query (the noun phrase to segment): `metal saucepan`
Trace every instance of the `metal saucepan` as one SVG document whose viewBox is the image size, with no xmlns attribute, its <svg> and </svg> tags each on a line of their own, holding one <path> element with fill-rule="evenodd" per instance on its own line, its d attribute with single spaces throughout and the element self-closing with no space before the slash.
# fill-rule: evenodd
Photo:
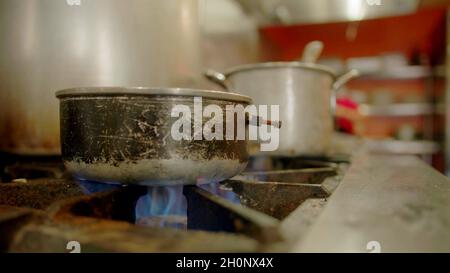
<svg viewBox="0 0 450 273">
<path fill-rule="evenodd" d="M 320 156 L 326 154 L 333 131 L 333 115 L 335 111 L 335 93 L 348 81 L 359 74 L 356 70 L 352 70 L 339 77 L 329 68 L 314 63 L 321 50 L 321 45 L 317 43 L 310 43 L 305 51 L 304 62 L 274 62 L 245 65 L 233 68 L 224 73 L 208 70 L 205 74 L 207 78 L 218 84 L 227 90 L 239 93 L 253 98 L 254 105 L 280 105 L 280 118 L 283 122 L 283 126 L 280 130 L 280 143 L 277 151 L 265 152 L 271 155 L 292 156 L 302 155 L 307 156 Z M 251 151 L 252 154 L 259 154 L 259 151 Z"/>
<path fill-rule="evenodd" d="M 94 88 L 78 88 L 59 91 L 55 94 L 60 100 L 60 111 L 62 154 L 65 166 L 76 178 L 109 183 L 126 183 L 146 185 L 166 185 L 206 183 L 220 181 L 234 176 L 244 170 L 248 161 L 247 140 L 218 140 L 206 141 L 202 135 L 199 140 L 174 140 L 171 136 L 171 127 L 177 119 L 170 116 L 175 105 L 188 105 L 194 120 L 194 97 L 202 97 L 203 108 L 211 104 L 217 105 L 226 113 L 226 105 L 240 104 L 245 107 L 251 103 L 251 98 L 241 95 L 227 92 L 186 89 L 148 88 L 122 88 L 116 87 Z"/>
</svg>

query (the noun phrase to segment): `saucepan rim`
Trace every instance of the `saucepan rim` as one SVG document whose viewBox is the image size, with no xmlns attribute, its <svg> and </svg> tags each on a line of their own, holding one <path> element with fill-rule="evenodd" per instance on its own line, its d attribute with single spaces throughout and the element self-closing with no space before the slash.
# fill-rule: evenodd
<svg viewBox="0 0 450 273">
<path fill-rule="evenodd" d="M 223 74 L 228 77 L 236 73 L 249 70 L 269 69 L 278 68 L 294 68 L 307 69 L 328 74 L 334 79 L 336 79 L 337 75 L 335 71 L 330 68 L 326 66 L 312 63 L 296 62 L 265 62 L 261 63 L 258 63 L 242 65 L 234 67 L 228 70 Z"/>
<path fill-rule="evenodd" d="M 252 98 L 247 96 L 235 93 L 222 91 L 187 88 L 177 88 L 155 87 L 114 87 L 80 87 L 61 90 L 56 92 L 56 97 L 60 99 L 69 97 L 90 96 L 107 96 L 105 97 L 114 96 L 131 96 L 129 95 L 138 96 L 175 96 L 198 97 L 223 100 L 236 101 L 234 102 L 252 103 Z"/>
</svg>

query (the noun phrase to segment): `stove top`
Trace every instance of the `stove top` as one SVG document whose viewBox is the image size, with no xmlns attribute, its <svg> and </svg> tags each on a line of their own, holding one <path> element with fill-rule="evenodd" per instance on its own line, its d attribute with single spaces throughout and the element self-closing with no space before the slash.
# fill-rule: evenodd
<svg viewBox="0 0 450 273">
<path fill-rule="evenodd" d="M 289 251 L 292 243 L 301 239 L 327 203 L 327 199 L 336 189 L 349 163 L 346 158 L 261 158 L 251 158 L 249 166 L 244 173 L 224 182 L 197 186 L 171 187 L 150 187 L 109 185 L 71 179 L 58 159 L 10 160 L 4 165 L 0 187 L 0 252 L 70 252 L 73 242 L 79 243 L 82 252 L 244 252 Z"/>
</svg>

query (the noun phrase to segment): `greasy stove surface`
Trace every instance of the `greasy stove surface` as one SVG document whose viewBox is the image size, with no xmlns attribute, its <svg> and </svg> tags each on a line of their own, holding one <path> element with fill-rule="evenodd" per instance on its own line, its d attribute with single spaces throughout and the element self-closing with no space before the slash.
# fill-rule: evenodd
<svg viewBox="0 0 450 273">
<path fill-rule="evenodd" d="M 10 160 L 4 165 L 0 187 L 0 252 L 68 252 L 71 241 L 79 242 L 83 252 L 246 252 L 289 251 L 292 243 L 300 240 L 325 206 L 328 198 L 337 187 L 348 164 L 347 160 L 340 158 L 312 160 L 285 158 L 253 158 L 246 172 L 222 183 L 196 186 L 147 188 L 148 187 L 107 185 L 84 181 L 75 181 L 67 175 L 58 160 Z"/>
</svg>

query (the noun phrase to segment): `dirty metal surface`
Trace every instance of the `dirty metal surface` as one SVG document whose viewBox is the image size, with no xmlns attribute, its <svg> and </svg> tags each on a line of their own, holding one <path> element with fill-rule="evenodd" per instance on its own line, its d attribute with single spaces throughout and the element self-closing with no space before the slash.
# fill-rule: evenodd
<svg viewBox="0 0 450 273">
<path fill-rule="evenodd" d="M 220 181 L 234 176 L 243 170 L 249 158 L 246 139 L 229 139 L 230 132 L 210 132 L 197 129 L 211 123 L 223 125 L 228 117 L 233 117 L 227 107 L 241 105 L 245 106 L 249 103 L 209 98 L 205 98 L 201 101 L 205 107 L 213 104 L 219 107 L 222 114 L 209 120 L 198 121 L 194 114 L 198 106 L 194 102 L 194 97 L 181 95 L 138 95 L 132 94 L 100 95 L 101 91 L 95 95 L 61 97 L 61 135 L 63 160 L 68 170 L 79 178 L 95 181 L 153 186 L 158 185 L 166 186 L 173 185 L 205 183 L 212 181 Z M 172 117 L 171 113 L 178 105 L 183 105 L 190 113 L 177 118 Z M 234 120 L 234 132 L 239 130 L 245 132 L 246 127 L 244 117 L 239 117 L 240 122 Z M 172 136 L 172 128 L 178 129 L 181 136 L 179 140 Z M 183 125 L 180 130 L 181 121 Z"/>
<path fill-rule="evenodd" d="M 21 229 L 16 235 L 11 243 L 9 252 L 20 252 L 61 253 L 68 252 L 67 243 L 73 240 L 79 242 L 81 247 L 80 251 L 84 253 L 112 253 L 116 252 L 121 253 L 184 252 L 259 252 L 260 244 L 254 240 L 240 235 L 221 233 L 213 233 L 198 231 L 181 231 L 173 229 L 161 229 L 140 227 L 124 222 L 81 217 L 65 218 L 64 221 L 48 222 L 41 224 L 30 224 Z"/>
<path fill-rule="evenodd" d="M 60 156 L 26 156 L 7 153 L 0 151 L 0 182 L 10 182 L 15 179 L 36 179 L 40 178 L 55 179 L 65 178 L 65 174 L 63 164 Z"/>
<path fill-rule="evenodd" d="M 256 181 L 236 180 L 229 180 L 222 183 L 231 188 L 240 198 L 241 204 L 281 220 L 288 216 L 293 211 L 302 203 L 306 200 L 312 198 L 327 198 L 330 194 L 326 188 L 319 184 L 305 184 L 297 183 L 275 182 Z"/>
<path fill-rule="evenodd" d="M 275 171 L 251 172 L 246 172 L 242 174 L 239 178 L 250 181 L 282 182 L 287 183 L 315 184 L 321 184 L 325 178 L 336 175 L 337 173 L 336 168 L 310 168 L 306 169 L 281 170 Z"/>
<path fill-rule="evenodd" d="M 4 169 L 4 180 L 11 181 L 15 179 L 32 179 L 45 178 L 60 179 L 65 178 L 66 174 L 62 163 L 43 163 L 29 162 L 27 163 L 16 163 L 12 165 L 6 166 Z"/>
<path fill-rule="evenodd" d="M 327 203 L 327 199 L 318 198 L 320 199 L 309 199 L 304 202 L 297 208 L 287 217 L 281 222 L 280 229 L 284 237 L 289 238 L 289 241 L 285 242 L 288 244 L 287 248 L 289 249 L 293 247 L 300 242 L 304 238 L 308 231 L 315 222 L 324 209 Z"/>
<path fill-rule="evenodd" d="M 212 231 L 223 231 L 241 233 L 266 243 L 280 241 L 282 238 L 278 230 L 278 220 L 258 212 L 230 202 L 203 189 L 196 187 L 186 186 L 184 191 L 188 204 L 188 228 Z"/>
<path fill-rule="evenodd" d="M 135 223 L 135 211 L 136 203 L 139 197 L 147 193 L 147 188 L 141 187 L 128 186 L 119 188 L 82 196 L 77 196 L 56 202 L 49 208 L 49 212 L 55 217 L 65 216 L 67 215 L 87 217 L 107 219 L 130 222 Z"/>
<path fill-rule="evenodd" d="M 70 197 L 79 196 L 83 195 L 82 190 L 78 184 L 70 180 L 54 179 L 38 179 L 36 180 L 23 180 L 23 182 L 5 183 L 0 183 L 0 205 L 6 205 L 18 207 L 24 207 L 36 209 L 46 209 L 53 203 L 58 200 L 64 199 Z"/>
<path fill-rule="evenodd" d="M 329 169 L 334 169 L 338 168 L 340 164 L 349 164 L 349 157 L 326 157 L 314 158 L 306 157 L 308 158 L 300 157 L 275 157 L 259 156 L 255 156 L 250 158 L 249 163 L 246 169 L 246 172 L 256 172 L 279 171 L 291 170 L 310 169 L 316 169 L 320 168 Z"/>
<path fill-rule="evenodd" d="M 0 205 L 0 253 L 5 252 L 8 250 L 13 238 L 17 231 L 25 225 L 31 222 L 31 221 L 40 222 L 45 218 L 45 214 L 41 212 L 29 209 L 19 208 L 7 206 Z"/>
<path fill-rule="evenodd" d="M 181 104 L 190 108 L 191 113 L 194 113 L 194 101 L 192 96 L 161 96 L 153 95 L 145 96 L 129 95 L 103 96 L 92 96 L 70 97 L 61 99 L 62 134 L 62 154 L 65 161 L 76 160 L 84 163 L 107 162 L 116 165 L 124 161 L 132 162 L 144 159 L 171 159 L 175 155 L 179 158 L 190 158 L 200 160 L 211 160 L 218 158 L 237 159 L 241 161 L 248 161 L 248 155 L 245 141 L 229 141 L 225 140 L 205 141 L 203 134 L 200 140 L 196 139 L 183 141 L 176 140 L 170 137 L 173 123 L 178 119 L 171 118 L 171 113 L 175 106 Z M 204 98 L 203 102 L 206 106 L 210 104 L 218 105 L 225 114 L 227 105 L 247 104 L 222 100 Z M 190 124 L 194 124 L 194 114 Z M 226 136 L 225 129 L 223 135 L 224 140 Z"/>
<path fill-rule="evenodd" d="M 353 157 L 351 165 L 340 184 L 329 200 L 327 205 L 304 239 L 298 242 L 293 251 L 310 252 L 368 252 L 367 246 L 369 242 L 376 241 L 381 247 L 381 252 L 450 252 L 450 180 L 417 158 L 409 156 L 373 155 L 366 153 L 359 153 Z"/>
<path fill-rule="evenodd" d="M 67 252 L 67 243 L 72 240 L 80 241 L 84 252 L 246 252 L 286 251 L 287 234 L 284 229 L 282 219 L 295 219 L 289 215 L 306 200 L 325 198 L 330 194 L 326 181 L 336 176 L 334 165 L 319 165 L 315 168 L 307 164 L 308 169 L 268 172 L 266 177 L 273 181 L 258 181 L 263 177 L 264 173 L 253 173 L 253 177 L 240 177 L 215 185 L 235 195 L 236 200 L 231 200 L 197 186 L 185 186 L 183 193 L 187 200 L 187 230 L 175 229 L 176 225 L 160 227 L 150 227 L 138 222 L 136 218 L 136 201 L 148 192 L 147 187 L 129 185 L 123 186 L 101 184 L 60 179 L 21 179 L 14 182 L 0 184 L 0 252 Z M 162 216 L 147 218 L 152 221 L 167 220 Z M 46 175 L 37 168 L 38 172 L 27 172 L 32 175 Z M 17 170 L 19 178 L 21 165 L 10 170 Z M 308 219 L 303 219 L 307 228 Z M 50 176 L 56 174 L 50 170 Z"/>
</svg>

